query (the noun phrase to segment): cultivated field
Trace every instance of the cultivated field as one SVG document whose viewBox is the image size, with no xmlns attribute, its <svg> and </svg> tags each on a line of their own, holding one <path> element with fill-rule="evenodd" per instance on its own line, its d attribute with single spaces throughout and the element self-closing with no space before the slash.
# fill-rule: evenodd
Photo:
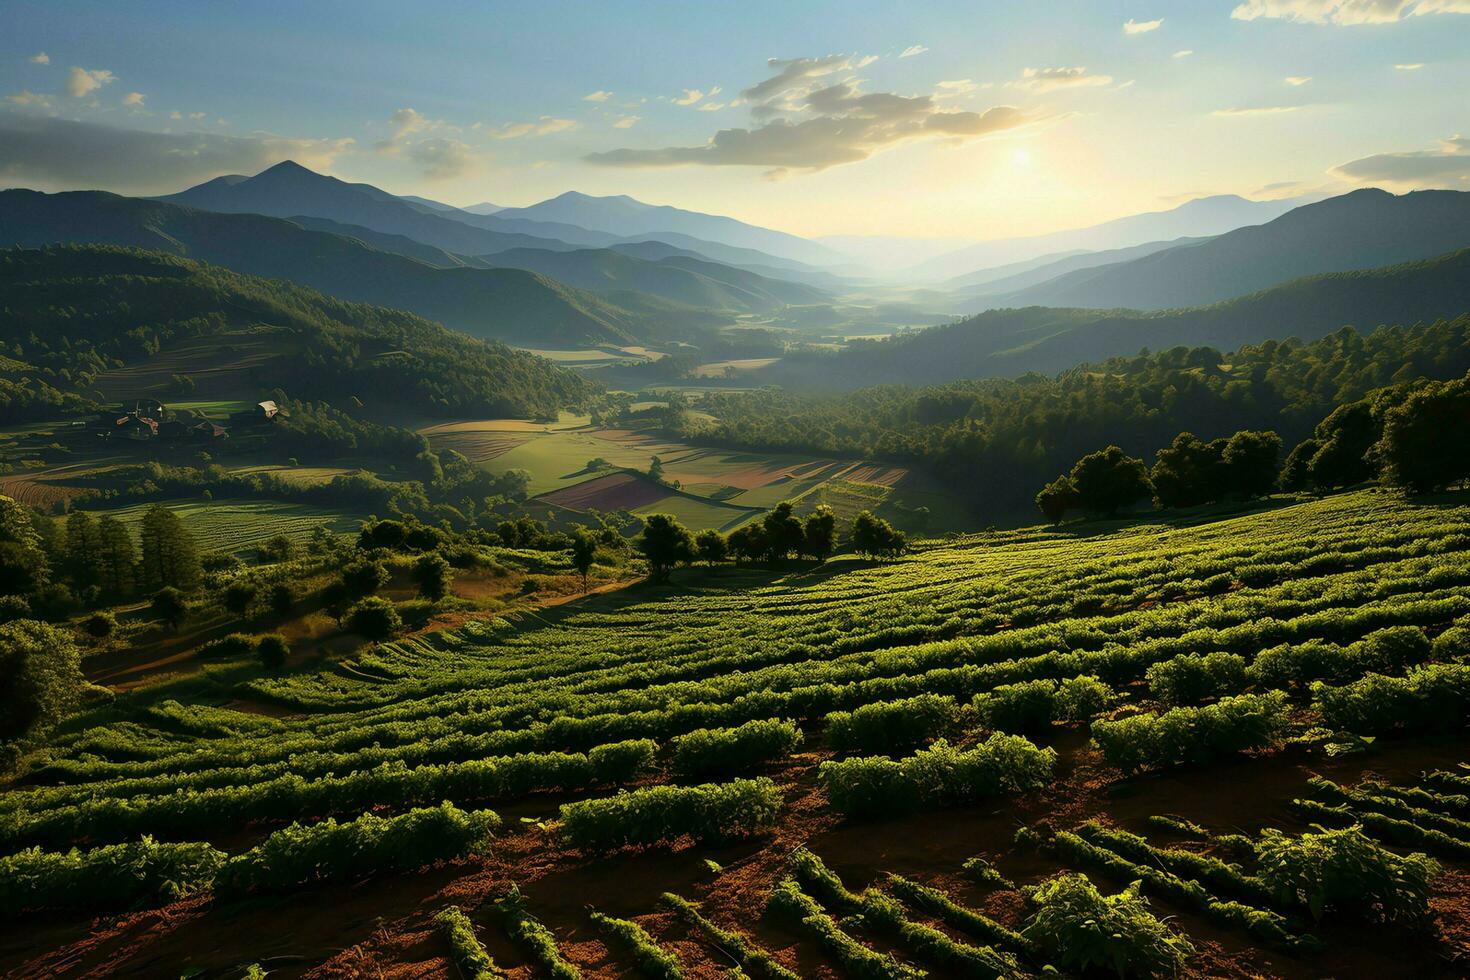
<svg viewBox="0 0 1470 980">
<path fill-rule="evenodd" d="M 356 532 L 365 514 L 301 503 L 266 500 L 220 500 L 167 501 L 166 506 L 181 519 L 193 534 L 201 552 L 247 553 L 254 550 L 271 537 L 283 534 L 302 543 L 318 526 L 340 533 Z M 108 514 L 135 526 L 152 503 L 143 503 L 95 512 Z"/>
<path fill-rule="evenodd" d="M 1054 918 L 1069 900 L 1118 918 L 1103 929 L 1145 929 L 1190 976 L 1463 977 L 1470 880 L 1470 782 L 1463 773 L 1470 681 L 1470 499 L 1409 503 L 1386 492 L 1362 491 L 1310 502 L 1271 501 L 1243 513 L 1191 513 L 1141 526 L 1095 523 L 954 538 L 887 565 L 843 557 L 818 568 L 681 570 L 672 587 L 638 587 L 512 621 L 487 620 L 271 676 L 238 667 L 209 684 L 158 684 L 85 711 L 56 734 L 53 749 L 0 800 L 0 835 L 10 853 L 31 845 L 40 889 L 6 905 L 88 903 L 8 925 L 0 935 L 0 969 L 17 976 L 227 973 L 258 961 L 280 976 L 454 976 L 484 948 L 510 976 L 617 977 L 662 962 L 660 975 L 761 977 L 1079 975 L 1078 942 L 1059 943 Z M 1332 891 L 1289 857 L 1372 839 L 1404 856 L 1389 880 Z M 1140 900 L 1025 890 L 1061 869 L 1085 873 L 1110 897 L 1139 880 Z M 86 877 L 95 859 L 57 852 L 137 842 L 127 877 Z M 271 717 L 219 707 L 234 698 L 272 706 Z M 106 887 L 45 890 L 53 880 L 106 881 Z M 1362 833 L 1315 839 L 1313 825 Z M 1101 939 L 1114 956 L 1135 948 Z"/>
</svg>

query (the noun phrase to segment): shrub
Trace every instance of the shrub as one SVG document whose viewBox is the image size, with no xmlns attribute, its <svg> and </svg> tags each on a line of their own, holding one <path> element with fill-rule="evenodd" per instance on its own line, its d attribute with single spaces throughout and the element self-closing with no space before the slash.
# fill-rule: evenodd
<svg viewBox="0 0 1470 980">
<path fill-rule="evenodd" d="M 1396 626 L 1370 633 L 1361 643 L 1356 658 L 1360 672 L 1399 673 L 1424 663 L 1431 656 L 1431 643 L 1422 629 L 1411 626 Z"/>
<path fill-rule="evenodd" d="M 451 957 L 461 976 L 467 980 L 491 980 L 504 976 L 477 937 L 472 920 L 457 906 L 448 906 L 435 917 L 443 931 L 451 950 Z"/>
<path fill-rule="evenodd" d="M 561 956 L 554 934 L 530 914 L 523 897 L 516 885 L 512 884 L 510 892 L 506 897 L 497 901 L 497 906 L 504 917 L 507 932 L 513 940 L 527 948 L 537 963 L 555 980 L 581 980 L 581 971 Z"/>
<path fill-rule="evenodd" d="M 171 901 L 209 884 L 228 856 L 205 843 L 157 843 L 148 836 L 138 842 L 105 846 L 88 851 L 44 852 L 35 847 L 0 859 L 0 914 L 13 915 L 25 910 L 56 909 L 124 912 L 141 904 Z"/>
<path fill-rule="evenodd" d="M 924 694 L 912 698 L 868 704 L 851 711 L 832 712 L 826 716 L 826 738 L 829 746 L 838 751 L 858 751 L 888 753 L 905 751 L 951 729 L 957 720 L 958 707 L 953 698 L 931 694 Z"/>
<path fill-rule="evenodd" d="M 1322 715 L 1326 726 L 1357 733 L 1375 733 L 1393 730 L 1450 732 L 1464 729 L 1470 719 L 1470 664 L 1431 664 L 1411 670 L 1404 678 L 1370 674 L 1349 684 L 1333 687 L 1320 682 L 1312 686 L 1313 705 Z"/>
<path fill-rule="evenodd" d="M 1428 925 L 1434 915 L 1429 905 L 1432 881 L 1440 866 L 1420 852 L 1401 857 L 1379 846 L 1356 826 L 1292 837 L 1271 829 L 1264 830 L 1258 844 L 1259 876 L 1283 904 L 1306 908 L 1316 920 L 1333 913 L 1362 917 L 1378 922 L 1399 922 L 1416 926 Z"/>
<path fill-rule="evenodd" d="M 1454 660 L 1470 656 L 1470 624 L 1461 624 L 1451 626 L 1434 639 L 1431 649 L 1432 658 L 1439 661 Z"/>
<path fill-rule="evenodd" d="M 392 602 L 380 596 L 369 596 L 356 604 L 348 611 L 346 619 L 347 628 L 353 632 L 375 641 L 385 640 L 401 631 L 403 627 L 402 621 Z"/>
<path fill-rule="evenodd" d="M 1113 690 L 1095 676 L 1088 675 L 1069 678 L 1060 682 L 1046 678 L 999 686 L 974 698 L 972 706 L 981 722 L 990 728 L 1013 733 L 1032 733 L 1044 731 L 1055 721 L 1085 721 L 1105 709 L 1115 696 Z"/>
<path fill-rule="evenodd" d="M 103 610 L 91 614 L 82 622 L 83 629 L 88 635 L 97 640 L 104 640 L 114 635 L 118 626 L 116 619 L 110 611 Z"/>
<path fill-rule="evenodd" d="M 1051 962 L 1084 972 L 1094 967 L 1112 970 L 1120 977 L 1174 977 L 1181 973 L 1194 950 L 1186 938 L 1173 932 L 1151 912 L 1148 901 L 1139 894 L 1140 882 L 1134 882 L 1121 892 L 1107 897 L 1099 892 L 1085 874 L 1064 874 L 1044 882 L 1030 896 L 1037 909 L 1021 933 L 1025 938 L 1046 953 Z"/>
<path fill-rule="evenodd" d="M 255 642 L 251 636 L 241 633 L 232 633 L 223 637 L 208 641 L 199 647 L 196 655 L 201 658 L 214 658 L 237 657 L 247 655 L 253 652 L 255 648 Z"/>
<path fill-rule="evenodd" d="M 1152 696 L 1166 705 L 1179 706 L 1197 703 L 1208 698 L 1238 694 L 1246 688 L 1246 660 L 1237 654 L 1217 652 L 1205 655 L 1195 654 L 1182 655 L 1153 664 L 1146 672 L 1146 679 Z"/>
<path fill-rule="evenodd" d="M 793 721 L 771 720 L 752 720 L 732 729 L 700 729 L 672 739 L 672 767 L 678 775 L 689 778 L 730 776 L 761 762 L 790 755 L 803 741 L 802 733 Z"/>
<path fill-rule="evenodd" d="M 284 666 L 290 653 L 290 648 L 286 639 L 279 634 L 267 634 L 258 640 L 256 646 L 256 652 L 262 664 L 268 669 L 277 670 Z"/>
<path fill-rule="evenodd" d="M 969 751 L 956 750 L 943 741 L 898 761 L 879 756 L 824 762 L 817 773 L 834 809 L 850 815 L 903 813 L 918 809 L 954 805 L 1001 794 L 1037 788 L 1049 781 L 1056 761 L 1055 750 L 1038 748 L 1026 738 L 998 733 Z"/>
<path fill-rule="evenodd" d="M 1146 768 L 1205 762 L 1249 748 L 1260 748 L 1272 745 L 1279 739 L 1286 725 L 1287 705 L 1285 692 L 1273 691 L 1262 695 L 1238 695 L 1207 706 L 1178 708 L 1159 714 L 1142 714 L 1112 721 L 1097 720 L 1091 725 L 1093 738 L 1108 762 L 1130 773 Z"/>
<path fill-rule="evenodd" d="M 763 778 L 685 787 L 662 785 L 621 792 L 615 796 L 563 804 L 560 809 L 561 834 L 573 846 L 601 849 L 672 841 L 688 834 L 692 839 L 721 841 L 763 832 L 774 826 L 782 800 L 781 792 L 771 780 Z"/>
<path fill-rule="evenodd" d="M 360 560 L 343 567 L 341 574 L 341 579 L 349 595 L 355 598 L 365 597 L 374 593 L 388 583 L 390 575 L 382 562 L 365 560 Z"/>
<path fill-rule="evenodd" d="M 0 743 L 25 740 L 42 734 L 56 724 L 74 707 L 86 685 L 81 669 L 81 655 L 72 633 L 34 620 L 16 620 L 0 626 Z"/>
<path fill-rule="evenodd" d="M 679 980 L 683 975 L 678 958 L 665 950 L 637 923 L 631 920 L 611 917 L 593 910 L 590 914 L 591 920 L 612 943 L 628 952 L 635 959 L 640 975 L 659 980 Z"/>
<path fill-rule="evenodd" d="M 228 898 L 252 891 L 281 891 L 326 881 L 349 881 L 386 871 L 417 868 L 435 861 L 460 857 L 483 850 L 501 821 L 493 811 L 464 812 L 447 803 L 438 807 L 411 810 L 403 815 L 385 818 L 369 813 L 344 824 L 330 818 L 312 825 L 295 824 L 273 833 L 249 851 L 229 859 L 216 878 L 215 891 Z"/>
</svg>

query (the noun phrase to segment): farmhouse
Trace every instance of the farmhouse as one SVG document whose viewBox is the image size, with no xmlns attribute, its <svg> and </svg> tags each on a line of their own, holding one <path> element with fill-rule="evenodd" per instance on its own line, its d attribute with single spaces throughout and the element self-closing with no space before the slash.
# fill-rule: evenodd
<svg viewBox="0 0 1470 980">
<path fill-rule="evenodd" d="M 150 440 L 158 436 L 158 422 L 153 419 L 143 417 L 135 413 L 129 413 L 116 419 L 110 434 L 114 437 L 138 441 Z"/>
</svg>

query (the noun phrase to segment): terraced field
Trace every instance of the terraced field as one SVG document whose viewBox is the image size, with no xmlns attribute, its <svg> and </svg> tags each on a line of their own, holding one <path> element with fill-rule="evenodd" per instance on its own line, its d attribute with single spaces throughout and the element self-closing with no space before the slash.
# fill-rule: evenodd
<svg viewBox="0 0 1470 980">
<path fill-rule="evenodd" d="M 344 533 L 356 531 L 365 514 L 300 503 L 264 500 L 195 501 L 169 502 L 168 508 L 179 516 L 193 533 L 201 552 L 217 551 L 242 554 L 253 551 L 272 536 L 284 535 L 303 541 L 318 527 Z M 138 504 L 102 511 L 135 526 L 151 504 Z M 317 478 L 308 475 L 300 477 L 303 481 Z"/>
<path fill-rule="evenodd" d="M 1126 975 L 1463 977 L 1470 880 L 1470 781 L 1463 773 L 1470 683 L 1470 502 L 1463 494 L 1420 504 L 1365 490 L 1307 503 L 1277 500 L 1245 513 L 1194 513 L 1146 526 L 1099 523 L 954 538 L 887 565 L 842 557 L 816 569 L 681 571 L 672 587 L 636 587 L 511 622 L 490 619 L 274 676 L 238 669 L 136 691 L 76 716 L 0 799 L 0 851 L 37 847 L 5 865 L 6 908 L 51 908 L 41 930 L 21 919 L 0 930 L 0 969 L 16 975 L 219 972 L 261 961 L 276 975 L 450 976 L 491 956 L 509 976 L 725 975 L 831 977 L 1083 975 L 1077 944 L 1057 940 L 1074 913 L 1128 932 Z M 1380 847 L 1387 876 L 1345 893 L 1297 871 L 1300 856 L 1360 855 Z M 226 709 L 224 703 L 270 706 L 270 716 Z M 134 870 L 124 880 L 105 876 L 121 860 Z"/>
</svg>

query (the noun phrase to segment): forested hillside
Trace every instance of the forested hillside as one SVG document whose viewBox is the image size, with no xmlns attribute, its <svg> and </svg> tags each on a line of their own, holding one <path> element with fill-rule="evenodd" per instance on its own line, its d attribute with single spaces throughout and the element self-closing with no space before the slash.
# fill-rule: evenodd
<svg viewBox="0 0 1470 980">
<path fill-rule="evenodd" d="M 1376 269 L 1313 276 L 1212 306 L 1155 313 L 1039 307 L 990 311 L 954 324 L 856 345 L 839 352 L 811 352 L 791 356 L 761 374 L 766 379 L 803 387 L 849 387 L 882 384 L 932 384 L 966 378 L 1060 372 L 1083 362 L 1182 345 L 1227 348 L 1289 338 L 1312 341 L 1347 324 L 1367 331 L 1382 324 L 1429 321 L 1470 311 L 1470 248 L 1429 260 Z"/>
<path fill-rule="evenodd" d="M 511 416 L 542 416 L 595 397 L 597 385 L 537 357 L 466 336 L 410 313 L 336 299 L 291 283 L 254 277 L 155 252 L 103 245 L 0 250 L 0 338 L 7 356 L 0 364 L 0 416 L 7 421 L 52 415 L 72 391 L 87 392 L 96 376 L 111 367 L 144 363 L 190 338 L 268 335 L 272 357 L 240 376 L 250 392 L 280 388 L 305 399 L 358 399 L 372 407 L 445 415 L 470 412 Z M 220 342 L 216 368 L 229 370 L 231 342 Z"/>
<path fill-rule="evenodd" d="M 1382 327 L 1365 336 L 1346 327 L 1310 344 L 1272 340 L 1226 353 L 1210 347 L 1183 347 L 1072 368 L 1052 378 L 1034 373 L 1011 379 L 967 380 L 929 387 L 878 386 L 840 395 L 814 396 L 772 389 L 755 392 L 709 394 L 696 406 L 719 421 L 689 415 L 682 423 L 690 434 L 725 445 L 834 453 L 871 453 L 877 457 L 928 462 L 971 491 L 979 509 L 994 516 L 1028 510 L 1032 493 L 1084 453 L 1115 443 L 1133 455 L 1147 457 L 1185 430 L 1207 439 L 1246 429 L 1273 429 L 1292 445 L 1337 405 L 1360 398 L 1375 388 L 1419 378 L 1453 379 L 1470 370 L 1470 314 L 1425 325 Z"/>
</svg>

